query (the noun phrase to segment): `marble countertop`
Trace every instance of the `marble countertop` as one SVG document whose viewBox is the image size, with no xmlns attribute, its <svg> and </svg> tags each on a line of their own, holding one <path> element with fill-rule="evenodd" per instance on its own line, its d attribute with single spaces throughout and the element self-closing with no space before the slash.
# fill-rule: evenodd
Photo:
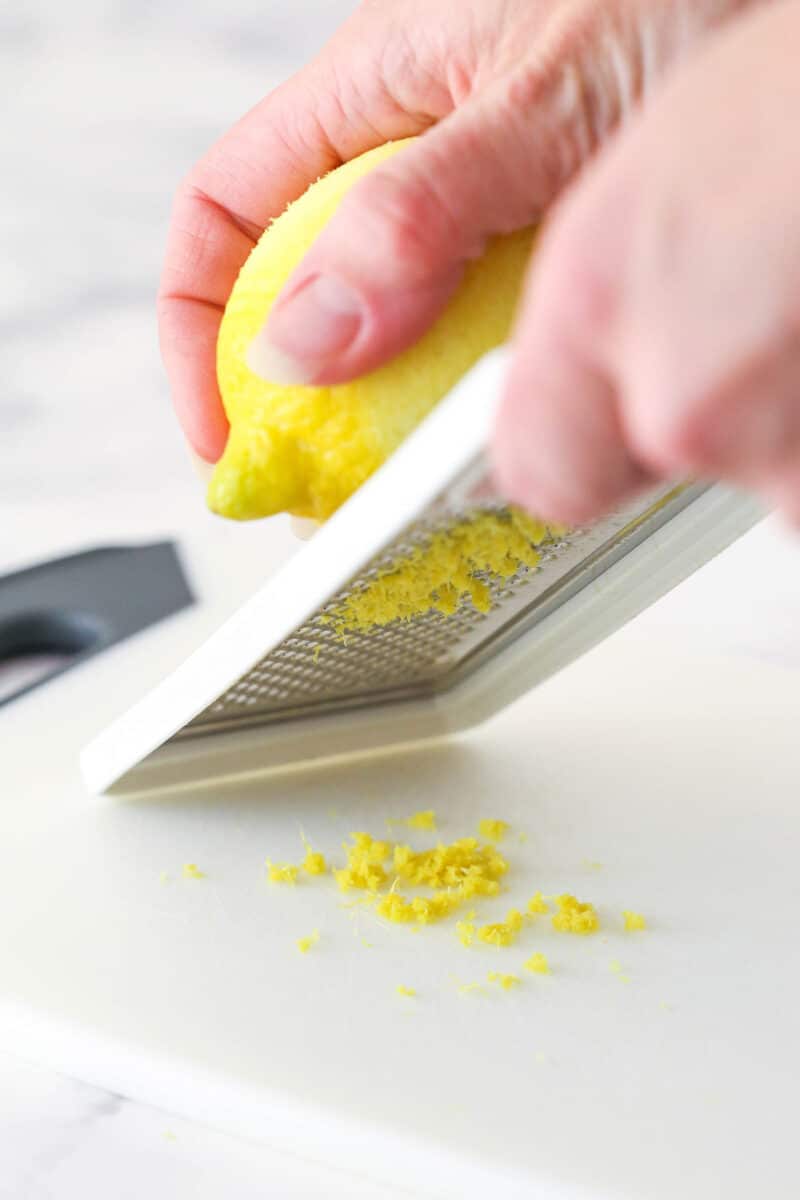
<svg viewBox="0 0 800 1200">
<path fill-rule="evenodd" d="M 198 514 L 197 484 L 172 416 L 158 353 L 153 303 L 172 192 L 191 163 L 228 124 L 318 47 L 353 5 L 343 0 L 305 0 L 294 6 L 271 0 L 217 0 L 189 6 L 172 0 L 155 5 L 142 0 L 6 0 L 0 9 L 0 95 L 3 105 L 0 252 L 0 571 L 101 541 L 169 535 Z M 8 1057 L 0 1055 L 0 1200 L 74 1200 L 111 1195 L 117 1200 L 143 1196 L 297 1198 L 332 1194 L 328 1172 L 294 1162 L 286 1171 L 270 1152 Z M 247 534 L 241 540 L 239 588 L 248 587 Z M 348 1196 L 374 1197 L 374 1189 L 347 1181 Z M 226 527 L 208 520 L 208 536 L 227 544 Z"/>
</svg>

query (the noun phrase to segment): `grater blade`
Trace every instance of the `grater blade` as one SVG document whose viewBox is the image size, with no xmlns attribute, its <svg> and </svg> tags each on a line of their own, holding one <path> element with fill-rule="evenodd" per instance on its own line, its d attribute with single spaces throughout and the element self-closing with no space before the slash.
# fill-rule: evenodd
<svg viewBox="0 0 800 1200">
<path fill-rule="evenodd" d="M 492 600 L 486 613 L 465 602 L 450 616 L 434 611 L 362 632 L 340 633 L 335 616 L 347 598 L 430 542 L 488 509 L 507 520 L 509 511 L 491 491 L 485 451 L 508 354 L 504 349 L 486 356 L 371 480 L 318 532 L 313 540 L 178 670 L 86 749 L 82 758 L 85 777 L 92 790 L 122 792 L 177 787 L 270 769 L 284 769 L 436 739 L 480 722 L 609 634 L 749 528 L 762 514 L 754 500 L 717 485 L 685 483 L 652 490 L 591 527 L 547 538 L 537 567 L 521 567 L 511 579 L 482 574 Z"/>
</svg>

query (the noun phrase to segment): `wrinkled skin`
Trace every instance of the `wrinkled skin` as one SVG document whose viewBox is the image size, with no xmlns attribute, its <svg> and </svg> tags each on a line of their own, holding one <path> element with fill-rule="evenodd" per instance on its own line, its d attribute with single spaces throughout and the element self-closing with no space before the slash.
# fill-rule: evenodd
<svg viewBox="0 0 800 1200">
<path fill-rule="evenodd" d="M 259 342 L 259 370 L 272 379 L 332 383 L 360 374 L 412 343 L 435 318 L 457 284 L 465 261 L 479 253 L 488 236 L 523 226 L 552 209 L 518 317 L 514 358 L 494 442 L 495 471 L 510 497 L 549 518 L 580 522 L 598 515 L 653 479 L 691 472 L 743 482 L 795 517 L 800 515 L 800 380 L 796 317 L 800 309 L 800 220 L 795 199 L 800 157 L 794 126 L 800 92 L 796 56 L 800 27 L 798 3 L 744 3 L 739 0 L 461 0 L 374 0 L 361 6 L 314 61 L 245 116 L 192 171 L 177 195 L 160 297 L 162 345 L 179 417 L 194 449 L 209 462 L 219 457 L 228 430 L 215 383 L 214 349 L 221 312 L 241 264 L 266 223 L 323 171 L 389 138 L 428 132 L 358 185 L 285 287 Z"/>
</svg>

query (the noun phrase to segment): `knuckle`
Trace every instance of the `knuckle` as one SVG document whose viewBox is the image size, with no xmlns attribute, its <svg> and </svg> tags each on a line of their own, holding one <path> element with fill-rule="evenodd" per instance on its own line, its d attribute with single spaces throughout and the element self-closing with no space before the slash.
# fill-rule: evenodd
<svg viewBox="0 0 800 1200">
<path fill-rule="evenodd" d="M 647 465 L 661 472 L 693 471 L 706 469 L 716 465 L 711 436 L 715 422 L 704 404 L 661 403 L 656 410 L 648 404 L 638 414 L 634 411 L 631 427 L 631 439 L 636 456 Z"/>
<path fill-rule="evenodd" d="M 442 260 L 446 248 L 452 252 L 453 240 L 449 219 L 435 190 L 421 178 L 400 178 L 387 171 L 377 172 L 364 180 L 341 205 L 354 227 L 363 231 L 364 246 L 372 246 L 372 252 L 386 257 L 402 268 L 403 275 L 408 281 L 424 280 Z"/>
<path fill-rule="evenodd" d="M 498 84 L 498 104 L 501 110 L 505 112 L 510 119 L 515 120 L 522 114 L 528 113 L 540 103 L 547 85 L 547 77 L 538 64 L 533 62 L 525 62 L 519 66 Z"/>
</svg>

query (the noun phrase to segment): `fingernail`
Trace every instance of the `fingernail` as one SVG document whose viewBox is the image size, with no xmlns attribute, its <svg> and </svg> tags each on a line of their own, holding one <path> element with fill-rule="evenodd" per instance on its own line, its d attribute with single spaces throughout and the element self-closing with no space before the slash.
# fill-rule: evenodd
<svg viewBox="0 0 800 1200">
<path fill-rule="evenodd" d="M 252 342 L 246 354 L 247 365 L 256 374 L 268 381 L 283 384 L 299 384 L 311 382 L 324 362 L 347 348 L 357 336 L 364 317 L 364 307 L 361 297 L 350 285 L 333 276 L 319 275 L 311 278 L 285 300 L 277 303 L 264 327 Z"/>
</svg>

